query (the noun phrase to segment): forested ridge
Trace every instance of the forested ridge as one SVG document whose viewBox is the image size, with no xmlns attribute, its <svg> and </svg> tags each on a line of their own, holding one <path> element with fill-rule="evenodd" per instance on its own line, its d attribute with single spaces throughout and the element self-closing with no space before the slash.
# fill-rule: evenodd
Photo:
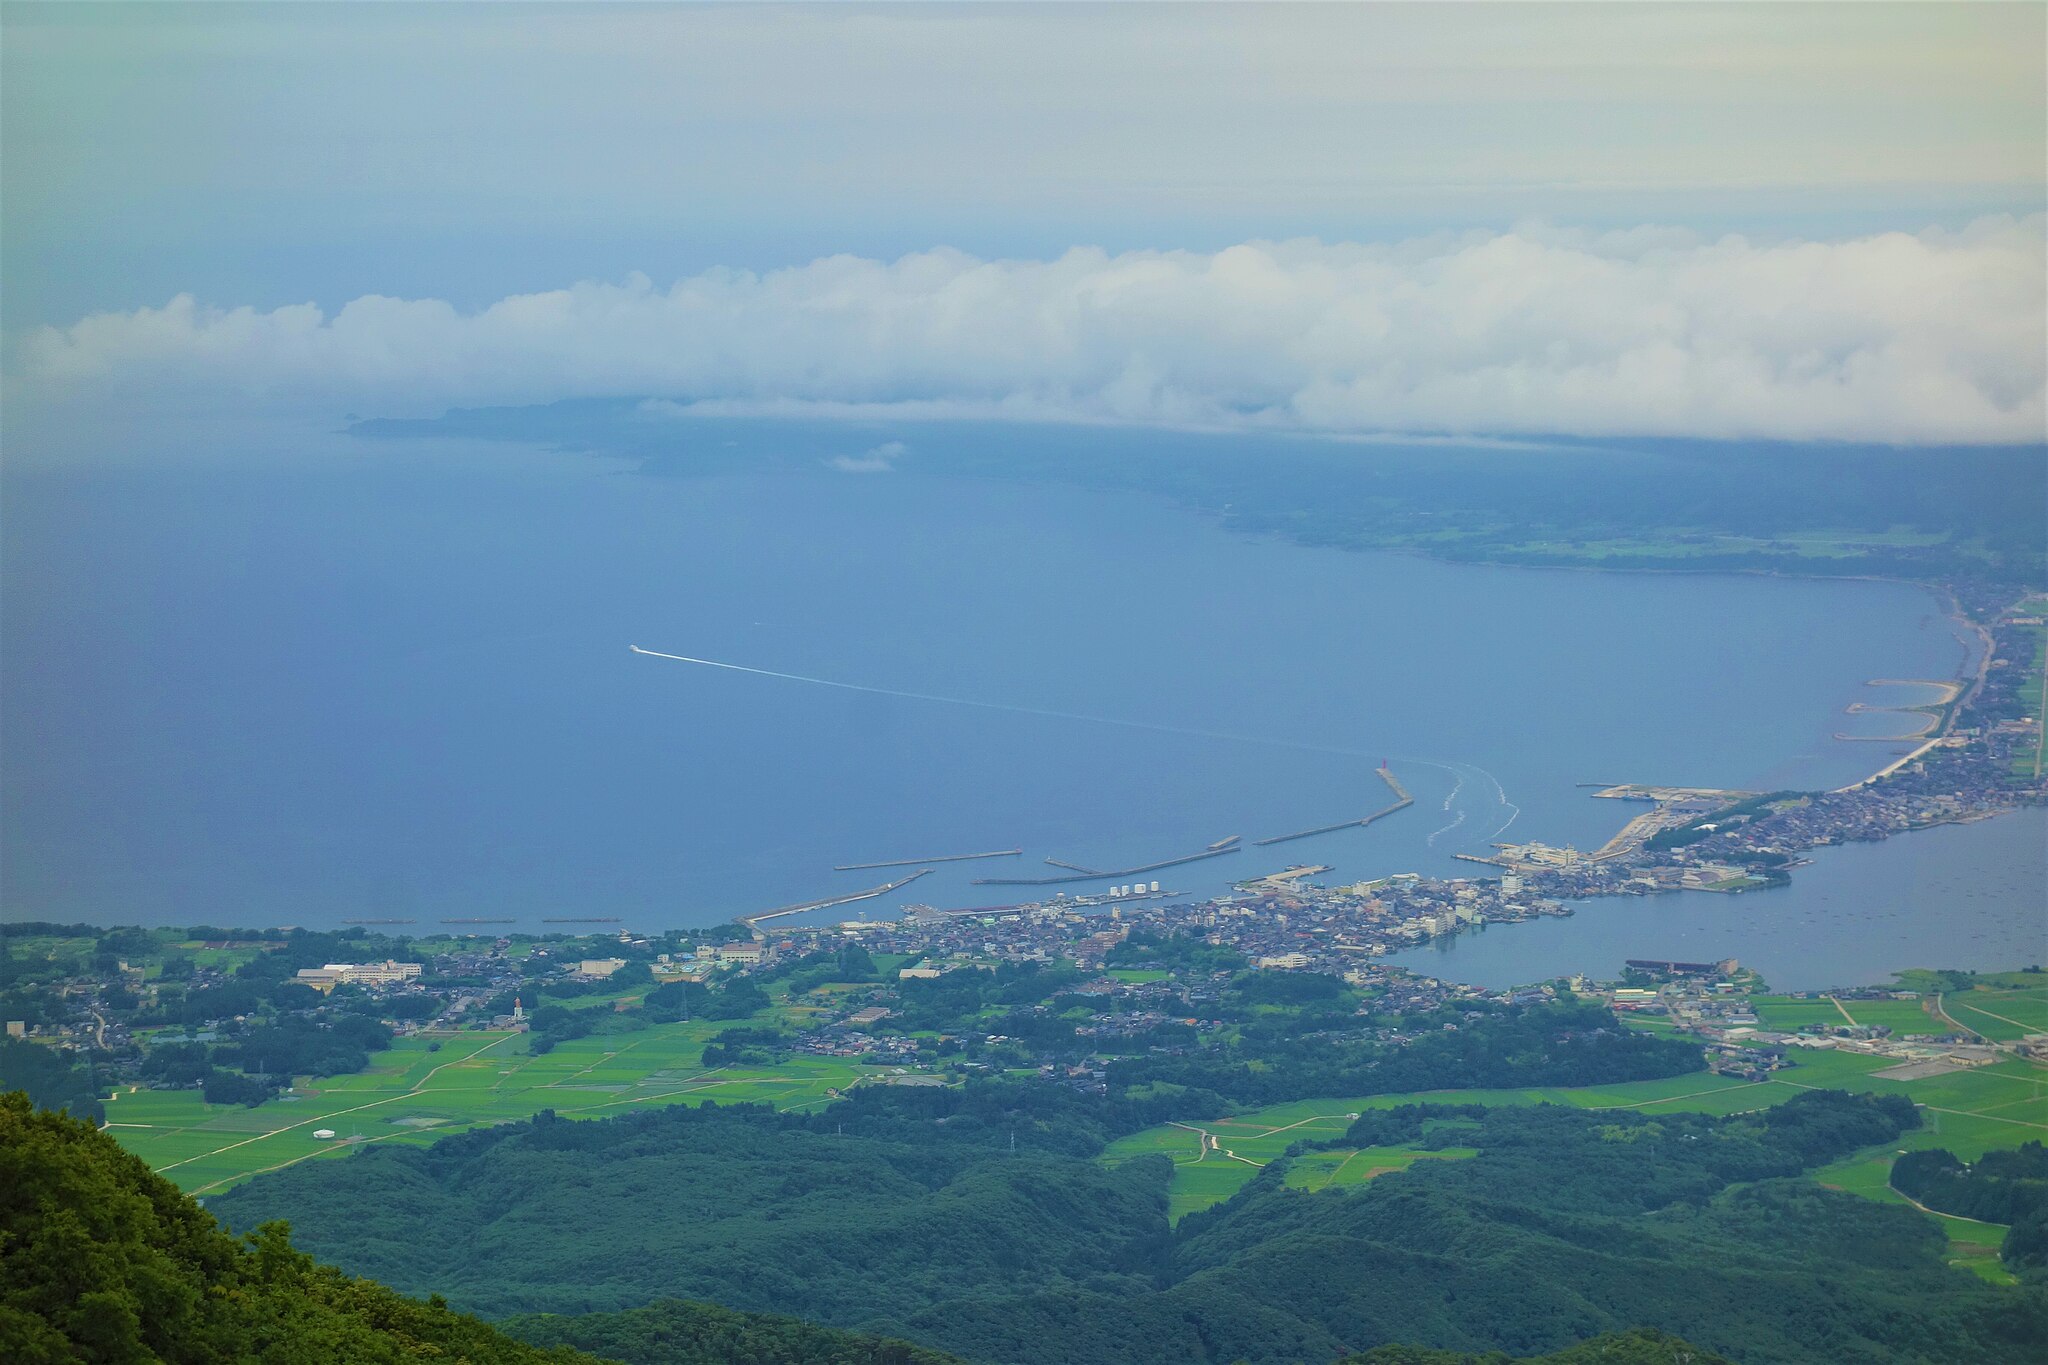
<svg viewBox="0 0 2048 1365">
<path fill-rule="evenodd" d="M 1179 1056 L 1154 1054 L 1113 1061 L 1108 1068 L 1111 1083 L 1124 1087 L 1167 1084 L 1204 1089 L 1236 1104 L 1261 1105 L 1314 1096 L 1398 1093 L 1448 1087 L 1580 1086 L 1684 1074 L 1701 1068 L 1697 1044 L 1625 1028 L 1601 1003 L 1568 1001 L 1533 1007 L 1479 1008 L 1476 1003 L 1448 1012 L 1454 1021 L 1391 1046 L 1358 1028 L 1347 1007 L 1331 1019 L 1336 1028 L 1310 1032 L 1296 1014 L 1246 1022 L 1236 1042 L 1225 1048 Z M 1326 975 L 1265 973 L 1256 975 L 1297 991 L 1321 983 L 1342 985 Z"/>
<path fill-rule="evenodd" d="M 1559 1351 L 1535 1356 L 1513 1357 L 1501 1352 L 1472 1353 L 1406 1346 L 1382 1347 L 1338 1360 L 1334 1365 L 1733 1365 L 1725 1357 L 1699 1349 L 1678 1338 L 1649 1328 L 1618 1333 L 1607 1333 Z"/>
<path fill-rule="evenodd" d="M 315 1262 L 291 1247 L 284 1227 L 269 1224 L 244 1243 L 222 1231 L 211 1216 L 86 1121 L 32 1107 L 24 1093 L 0 1095 L 0 1357 L 14 1365 L 57 1365 L 61 1362 L 193 1362 L 262 1361 L 269 1365 L 328 1365 L 340 1361 L 379 1365 L 434 1359 L 471 1365 L 596 1365 L 592 1357 L 564 1348 L 536 1349 L 437 1302 L 421 1302 Z"/>
<path fill-rule="evenodd" d="M 223 1231 L 210 1214 L 87 1122 L 34 1107 L 23 1093 L 0 1095 L 0 1361 L 21 1365 L 261 1362 L 265 1365 L 397 1365 L 436 1360 L 451 1365 L 600 1365 L 611 1359 L 639 1365 L 957 1365 L 945 1353 L 771 1315 L 741 1313 L 708 1304 L 666 1302 L 601 1319 L 520 1319 L 509 1333 L 448 1308 L 438 1296 L 423 1302 L 323 1265 L 292 1247 L 283 1224 L 267 1224 L 244 1242 Z"/>
<path fill-rule="evenodd" d="M 1457 1352 L 1541 1355 L 1608 1333 L 1652 1327 L 1744 1364 L 2027 1361 L 2048 1327 L 2042 1287 L 1996 1288 L 1946 1264 L 1942 1233 L 1918 1212 L 1823 1189 L 1800 1173 L 1896 1137 L 1918 1121 L 1904 1100 L 1815 1091 L 1769 1111 L 1721 1118 L 1525 1106 L 1485 1110 L 1416 1106 L 1364 1116 L 1344 1141 L 1457 1147 L 1477 1154 L 1383 1175 L 1355 1191 L 1314 1194 L 1288 1187 L 1283 1158 L 1222 1206 L 1167 1223 L 1163 1157 L 1106 1169 L 1090 1159 L 1111 1124 L 1083 1122 L 1091 1100 L 1054 1087 L 992 1084 L 960 1091 L 871 1091 L 817 1115 L 709 1105 L 575 1124 L 557 1118 L 291 1168 L 220 1196 L 214 1207 L 242 1227 L 289 1212 L 322 1256 L 478 1311 L 628 1309 L 671 1296 L 781 1311 L 1005 1365 L 1185 1365 L 1324 1361 L 1398 1342 Z M 626 1340 L 647 1323 L 607 1313 L 617 1338 L 580 1337 L 558 1320 L 547 1341 Z"/>
<path fill-rule="evenodd" d="M 568 1317 L 526 1314 L 493 1327 L 448 1309 L 438 1295 L 424 1303 L 327 1267 L 291 1246 L 283 1224 L 267 1224 L 243 1242 L 225 1233 L 205 1211 L 86 1122 L 35 1107 L 18 1091 L 0 1098 L 0 1359 L 19 1365 L 261 1362 L 265 1365 L 442 1361 L 454 1365 L 922 1365 L 961 1365 L 957 1357 L 931 1348 L 776 1316 L 670 1299 L 615 1313 Z M 1590 1340 L 1532 1365 L 1622 1365 L 1679 1360 L 1715 1365 L 1715 1359 L 1650 1332 Z M 1462 1359 L 1405 1349 L 1364 1357 L 1378 1365 L 1461 1365 Z M 1505 1357 L 1489 1357 L 1479 1365 L 1511 1365 Z"/>
<path fill-rule="evenodd" d="M 538 1314 L 514 1317 L 498 1324 L 509 1334 L 536 1344 L 571 1346 L 631 1365 L 962 1365 L 955 1356 L 909 1343 L 815 1325 L 792 1318 L 733 1311 L 713 1304 L 665 1300 L 632 1310 L 571 1316 Z"/>
<path fill-rule="evenodd" d="M 1165 1160 L 1110 1168 L 1021 1144 L 1013 1154 L 993 1131 L 853 1111 L 850 1131 L 760 1107 L 708 1105 L 578 1123 L 543 1114 L 532 1123 L 453 1137 L 427 1148 L 385 1147 L 338 1162 L 307 1163 L 217 1197 L 212 1208 L 240 1227 L 288 1215 L 316 1249 L 357 1271 L 417 1292 L 438 1290 L 465 1307 L 489 1314 L 622 1310 L 665 1297 L 698 1298 L 748 1310 L 794 1312 L 847 1326 L 901 1316 L 962 1296 L 1088 1283 L 1116 1289 L 1153 1268 L 1167 1234 Z"/>
</svg>

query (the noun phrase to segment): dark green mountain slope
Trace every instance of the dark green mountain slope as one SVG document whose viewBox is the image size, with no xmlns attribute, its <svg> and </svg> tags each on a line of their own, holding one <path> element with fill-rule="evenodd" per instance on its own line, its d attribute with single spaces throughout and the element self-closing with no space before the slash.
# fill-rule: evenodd
<svg viewBox="0 0 2048 1365">
<path fill-rule="evenodd" d="M 1698 1349 L 1679 1339 L 1657 1331 L 1644 1329 L 1603 1335 L 1554 1353 L 1528 1357 L 1512 1357 L 1496 1352 L 1477 1354 L 1404 1346 L 1381 1347 L 1361 1355 L 1345 1357 L 1334 1365 L 1733 1365 L 1726 1358 Z"/>
<path fill-rule="evenodd" d="M 1165 1160 L 1112 1169 L 1027 1148 L 1018 1150 L 934 1123 L 890 1124 L 903 1135 L 872 1136 L 750 1106 L 705 1105 L 589 1123 L 538 1116 L 534 1122 L 454 1137 L 427 1148 L 384 1148 L 335 1162 L 306 1163 L 223 1194 L 211 1206 L 237 1227 L 253 1227 L 288 1210 L 307 1245 L 324 1257 L 412 1292 L 440 1291 L 465 1308 L 490 1314 L 615 1310 L 678 1296 L 853 1325 L 909 1314 L 958 1297 L 1013 1294 L 1086 1283 L 1117 1289 L 1158 1269 L 1168 1236 Z"/>
<path fill-rule="evenodd" d="M 780 1317 L 739 1312 L 704 1303 L 687 1303 L 669 1300 L 622 1312 L 572 1316 L 532 1315 L 507 1319 L 498 1325 L 508 1333 L 535 1344 L 572 1346 L 632 1365 L 961 1365 L 956 1357 L 931 1349 Z"/>
<path fill-rule="evenodd" d="M 1772 1111 L 1728 1118 L 1599 1114 L 1549 1107 L 1466 1112 L 1407 1111 L 1411 1132 L 1390 1135 L 1388 1115 L 1367 1115 L 1362 1136 L 1479 1149 L 1471 1160 L 1421 1162 L 1350 1194 L 1310 1194 L 1284 1187 L 1284 1166 L 1271 1167 L 1229 1203 L 1181 1222 L 1163 1289 L 1131 1313 L 1086 1294 L 1042 1295 L 1006 1304 L 955 1305 L 900 1324 L 907 1333 L 967 1355 L 1044 1365 L 1082 1358 L 1037 1344 L 1087 1336 L 1112 1316 L 1127 1338 L 1161 1343 L 1147 1352 L 1101 1350 L 1089 1360 L 1321 1361 L 1378 1343 L 1406 1341 L 1466 1352 L 1555 1350 L 1596 1334 L 1648 1323 L 1748 1365 L 2032 1362 L 2048 1328 L 2048 1299 L 2037 1289 L 1998 1290 L 1946 1265 L 1941 1232 L 1922 1216 L 1787 1178 L 1838 1153 L 1890 1140 L 1917 1120 L 1907 1103 L 1816 1091 Z"/>
<path fill-rule="evenodd" d="M 1406 1342 L 1455 1351 L 1554 1352 L 1604 1333 L 1651 1326 L 1748 1365 L 2027 1362 L 2048 1329 L 2048 1297 L 2038 1286 L 1999 1290 L 1947 1265 L 1941 1232 L 1921 1214 L 1828 1191 L 1796 1175 L 1843 1154 L 1892 1140 L 1918 1120 L 1906 1102 L 1817 1091 L 1757 1115 L 1650 1117 L 1549 1107 L 1373 1112 L 1347 1141 L 1478 1149 L 1470 1159 L 1422 1162 L 1346 1194 L 1290 1190 L 1279 1162 L 1228 1203 L 1167 1229 L 1158 1157 L 1113 1170 L 1028 1147 L 1012 1154 L 994 1100 L 888 1095 L 808 1118 L 756 1110 L 679 1109 L 591 1123 L 546 1121 L 299 1167 L 231 1191 L 215 1206 L 243 1227 L 290 1212 L 323 1255 L 414 1289 L 442 1288 L 464 1306 L 633 1304 L 680 1294 L 818 1318 L 1005 1365 L 1282 1365 Z"/>
<path fill-rule="evenodd" d="M 266 1227 L 246 1247 L 221 1230 L 208 1214 L 87 1122 L 32 1108 L 25 1094 L 0 1095 L 0 1359 L 18 1365 L 69 1362 L 262 1362 L 266 1365 L 400 1365 L 428 1360 L 463 1365 L 569 1365 L 594 1359 L 569 1349 L 540 1349 L 513 1340 L 481 1322 L 323 1266 L 290 1248 L 283 1227 Z"/>
</svg>

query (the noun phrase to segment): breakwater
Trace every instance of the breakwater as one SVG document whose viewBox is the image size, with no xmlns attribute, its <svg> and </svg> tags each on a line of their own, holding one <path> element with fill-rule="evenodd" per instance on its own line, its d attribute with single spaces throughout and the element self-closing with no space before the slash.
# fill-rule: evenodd
<svg viewBox="0 0 2048 1365">
<path fill-rule="evenodd" d="M 835 871 L 872 870 L 928 864 L 988 859 L 1004 857 L 1021 856 L 1022 848 L 952 855 L 946 855 L 838 865 L 833 866 Z"/>
<path fill-rule="evenodd" d="M 1133 877 L 1154 871 L 1222 856 L 1240 851 L 1235 845 L 1115 870 L 1094 870 L 1048 858 L 1047 862 L 1054 866 L 1074 869 L 1071 875 L 1036 878 L 981 878 L 972 880 L 973 885 L 1018 885 L 1029 886 L 1050 885 Z"/>
<path fill-rule="evenodd" d="M 762 921 L 829 908 L 874 898 L 902 888 L 930 873 L 931 869 L 926 868 L 896 881 L 855 893 L 786 906 L 754 914 L 736 917 L 738 922 L 752 927 Z"/>
<path fill-rule="evenodd" d="M 1375 770 L 1386 783 L 1397 799 L 1390 805 L 1365 817 L 1345 820 L 1318 827 L 1287 833 L 1253 841 L 1258 846 L 1268 846 L 1352 828 L 1364 828 L 1413 804 L 1413 798 L 1385 765 Z"/>
</svg>

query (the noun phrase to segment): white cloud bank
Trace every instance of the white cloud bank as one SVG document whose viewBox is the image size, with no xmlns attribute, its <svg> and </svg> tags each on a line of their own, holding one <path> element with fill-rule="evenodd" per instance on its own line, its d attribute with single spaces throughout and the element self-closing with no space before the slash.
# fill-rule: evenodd
<svg viewBox="0 0 2048 1365">
<path fill-rule="evenodd" d="M 508 298 L 472 314 L 440 301 L 360 297 L 330 317 L 314 306 L 221 310 L 179 296 L 164 307 L 95 316 L 24 338 L 21 375 L 38 394 L 135 401 L 228 399 L 386 413 L 591 396 L 650 396 L 718 409 L 997 417 L 1351 433 L 1615 435 L 1935 442 L 2018 442 L 2043 440 L 2048 311 L 2043 218 L 1982 220 L 1965 230 L 1772 245 L 1652 229 L 1597 236 L 1538 228 L 1373 245 L 1259 241 L 1212 253 L 1074 249 L 1051 261 L 983 260 L 943 249 L 885 262 L 841 256 L 762 274 L 712 270 L 660 291 L 643 277 Z"/>
<path fill-rule="evenodd" d="M 840 472 L 854 474 L 869 474 L 893 472 L 896 461 L 907 453 L 907 445 L 898 441 L 889 441 L 873 447 L 860 456 L 838 455 L 827 462 L 830 467 Z"/>
</svg>

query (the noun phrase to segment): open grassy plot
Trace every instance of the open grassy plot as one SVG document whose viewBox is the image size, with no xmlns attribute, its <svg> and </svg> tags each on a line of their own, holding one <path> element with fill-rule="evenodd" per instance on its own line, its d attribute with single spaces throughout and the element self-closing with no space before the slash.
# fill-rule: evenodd
<svg viewBox="0 0 2048 1365">
<path fill-rule="evenodd" d="M 107 1106 L 111 1134 L 155 1169 L 196 1195 L 218 1191 L 260 1172 L 341 1153 L 368 1142 L 426 1143 L 452 1132 L 527 1118 L 545 1108 L 571 1118 L 627 1113 L 633 1106 L 706 1100 L 764 1102 L 781 1108 L 820 1105 L 873 1069 L 836 1058 L 798 1057 L 772 1067 L 704 1069 L 699 1065 L 705 1041 L 728 1023 L 690 1022 L 570 1040 L 539 1057 L 528 1052 L 526 1034 L 473 1032 L 414 1037 L 397 1042 L 362 1073 L 319 1079 L 286 1096 L 252 1108 L 209 1105 L 190 1091 L 125 1091 Z M 313 1137 L 321 1129 L 335 1132 L 333 1139 Z"/>
<path fill-rule="evenodd" d="M 1177 1167 L 1169 1191 L 1169 1219 L 1176 1222 L 1189 1213 L 1211 1207 L 1228 1199 L 1256 1172 L 1256 1168 L 1235 1161 L 1212 1159 L 1200 1164 Z"/>
<path fill-rule="evenodd" d="M 25 962 L 71 961 L 90 958 L 96 949 L 97 940 L 89 936 L 72 936 L 52 934 L 10 935 L 8 942 L 9 953 L 17 960 Z"/>
<path fill-rule="evenodd" d="M 1896 1037 L 1915 1034 L 1940 1035 L 1951 1030 L 1930 1012 L 1925 1002 L 1916 1000 L 1841 1000 L 1840 1005 L 1860 1027 L 1888 1027 Z"/>
<path fill-rule="evenodd" d="M 181 946 L 196 966 L 231 973 L 255 958 L 262 955 L 266 950 L 260 947 L 210 948 L 195 941 Z"/>
<path fill-rule="evenodd" d="M 1676 1105 L 1697 1109 L 1723 1095 L 1738 1101 L 1732 1107 L 1753 1108 L 1790 1097 L 1791 1090 L 1770 1099 L 1757 1097 L 1760 1085 L 1703 1074 L 1579 1089 L 1464 1090 L 1384 1095 L 1347 1099 L 1295 1101 L 1201 1123 L 1163 1125 L 1117 1140 L 1105 1150 L 1103 1161 L 1118 1161 L 1161 1152 L 1177 1162 L 1169 1197 L 1173 1218 L 1225 1200 L 1266 1164 L 1284 1154 L 1296 1141 L 1340 1138 L 1360 1111 L 1417 1102 L 1449 1104 L 1528 1104 L 1550 1102 L 1596 1108 Z"/>
<path fill-rule="evenodd" d="M 1958 1023 L 1990 1039 L 2008 1041 L 2034 1033 L 2048 1033 L 2048 982 L 2017 987 L 1977 987 L 1965 992 L 1945 994 L 1941 998 L 1941 1009 Z"/>
<path fill-rule="evenodd" d="M 1864 1154 L 1821 1169 L 1816 1176 L 1823 1184 L 1868 1198 L 1895 1203 L 1911 1203 L 1889 1185 L 1889 1172 L 1894 1157 L 1905 1150 L 1944 1145 L 1921 1132 L 1909 1136 L 1903 1146 L 1873 1155 Z M 1922 1210 L 1941 1224 L 1949 1239 L 1951 1262 L 1995 1283 L 2013 1283 L 2015 1278 L 2006 1270 L 1996 1254 L 2007 1229 L 2003 1226 Z"/>
<path fill-rule="evenodd" d="M 1830 999 L 1798 999 L 1782 996 L 1751 996 L 1750 1003 L 1762 1026 L 1766 1028 L 1781 1031 L 1795 1031 L 1807 1027 L 1831 1027 L 1851 1023 Z"/>
<path fill-rule="evenodd" d="M 1113 1162 L 1148 1153 L 1165 1153 L 1177 1162 L 1170 1194 L 1173 1217 L 1223 1201 L 1296 1141 L 1340 1137 L 1358 1111 L 1421 1102 L 1444 1104 L 1564 1104 L 1591 1109 L 1630 1108 L 1644 1113 L 1687 1112 L 1728 1114 L 1770 1107 L 1814 1087 L 1905 1094 L 1921 1106 L 1925 1127 L 1906 1138 L 1905 1147 L 1946 1147 L 1968 1161 L 1988 1150 L 2048 1137 L 2048 1071 L 2019 1059 L 1910 1082 L 1876 1079 L 1870 1074 L 1894 1064 L 1888 1059 L 1849 1053 L 1801 1050 L 1794 1065 L 1759 1083 L 1701 1073 L 1647 1081 L 1578 1088 L 1437 1091 L 1341 1099 L 1296 1101 L 1200 1123 L 1157 1127 L 1117 1140 L 1101 1158 Z M 1824 1182 L 1878 1198 L 1892 1197 L 1885 1183 L 1893 1153 L 1863 1153 L 1822 1173 Z"/>
<path fill-rule="evenodd" d="M 1949 1025 L 1932 1015 L 1922 1000 L 1850 1000 L 1831 997 L 1811 1000 L 1795 999 L 1782 996 L 1756 996 L 1750 1000 L 1764 1028 L 1787 1032 L 1815 1026 L 1826 1028 L 1841 1026 L 1886 1027 L 1897 1037 L 1916 1034 L 1939 1035 L 1952 1031 Z"/>
<path fill-rule="evenodd" d="M 1382 1146 L 1309 1153 L 1297 1159 L 1286 1174 L 1286 1186 L 1317 1192 L 1329 1189 L 1355 1188 L 1382 1174 L 1405 1169 L 1419 1160 L 1464 1158 L 1476 1155 L 1476 1148 L 1452 1148 L 1433 1150 Z"/>
<path fill-rule="evenodd" d="M 1833 1085 L 1846 1090 L 1890 1090 L 1906 1094 L 1920 1106 L 1924 1127 L 1905 1135 L 1896 1146 L 1862 1152 L 1814 1173 L 1823 1184 L 1887 1202 L 1908 1202 L 1889 1186 L 1892 1161 L 1904 1151 L 1946 1147 L 1964 1160 L 1974 1160 L 1990 1149 L 2015 1147 L 2029 1140 L 2048 1140 L 2048 1071 L 2019 1059 L 1910 1082 L 1877 1080 L 1855 1069 L 1875 1059 L 1843 1055 L 1830 1057 L 1834 1078 L 1807 1083 Z M 1951 1259 L 1988 1279 L 2008 1283 L 2009 1277 L 1995 1256 L 2004 1228 L 1943 1215 L 1935 1215 L 1951 1238 Z"/>
<path fill-rule="evenodd" d="M 2013 1284 L 2018 1280 L 2003 1264 L 1998 1255 L 2006 1230 L 2002 1225 L 1983 1223 L 1929 1211 L 1929 1215 L 1942 1225 L 1949 1238 L 1949 1258 L 1951 1264 L 1966 1269 L 1993 1284 Z"/>
</svg>

